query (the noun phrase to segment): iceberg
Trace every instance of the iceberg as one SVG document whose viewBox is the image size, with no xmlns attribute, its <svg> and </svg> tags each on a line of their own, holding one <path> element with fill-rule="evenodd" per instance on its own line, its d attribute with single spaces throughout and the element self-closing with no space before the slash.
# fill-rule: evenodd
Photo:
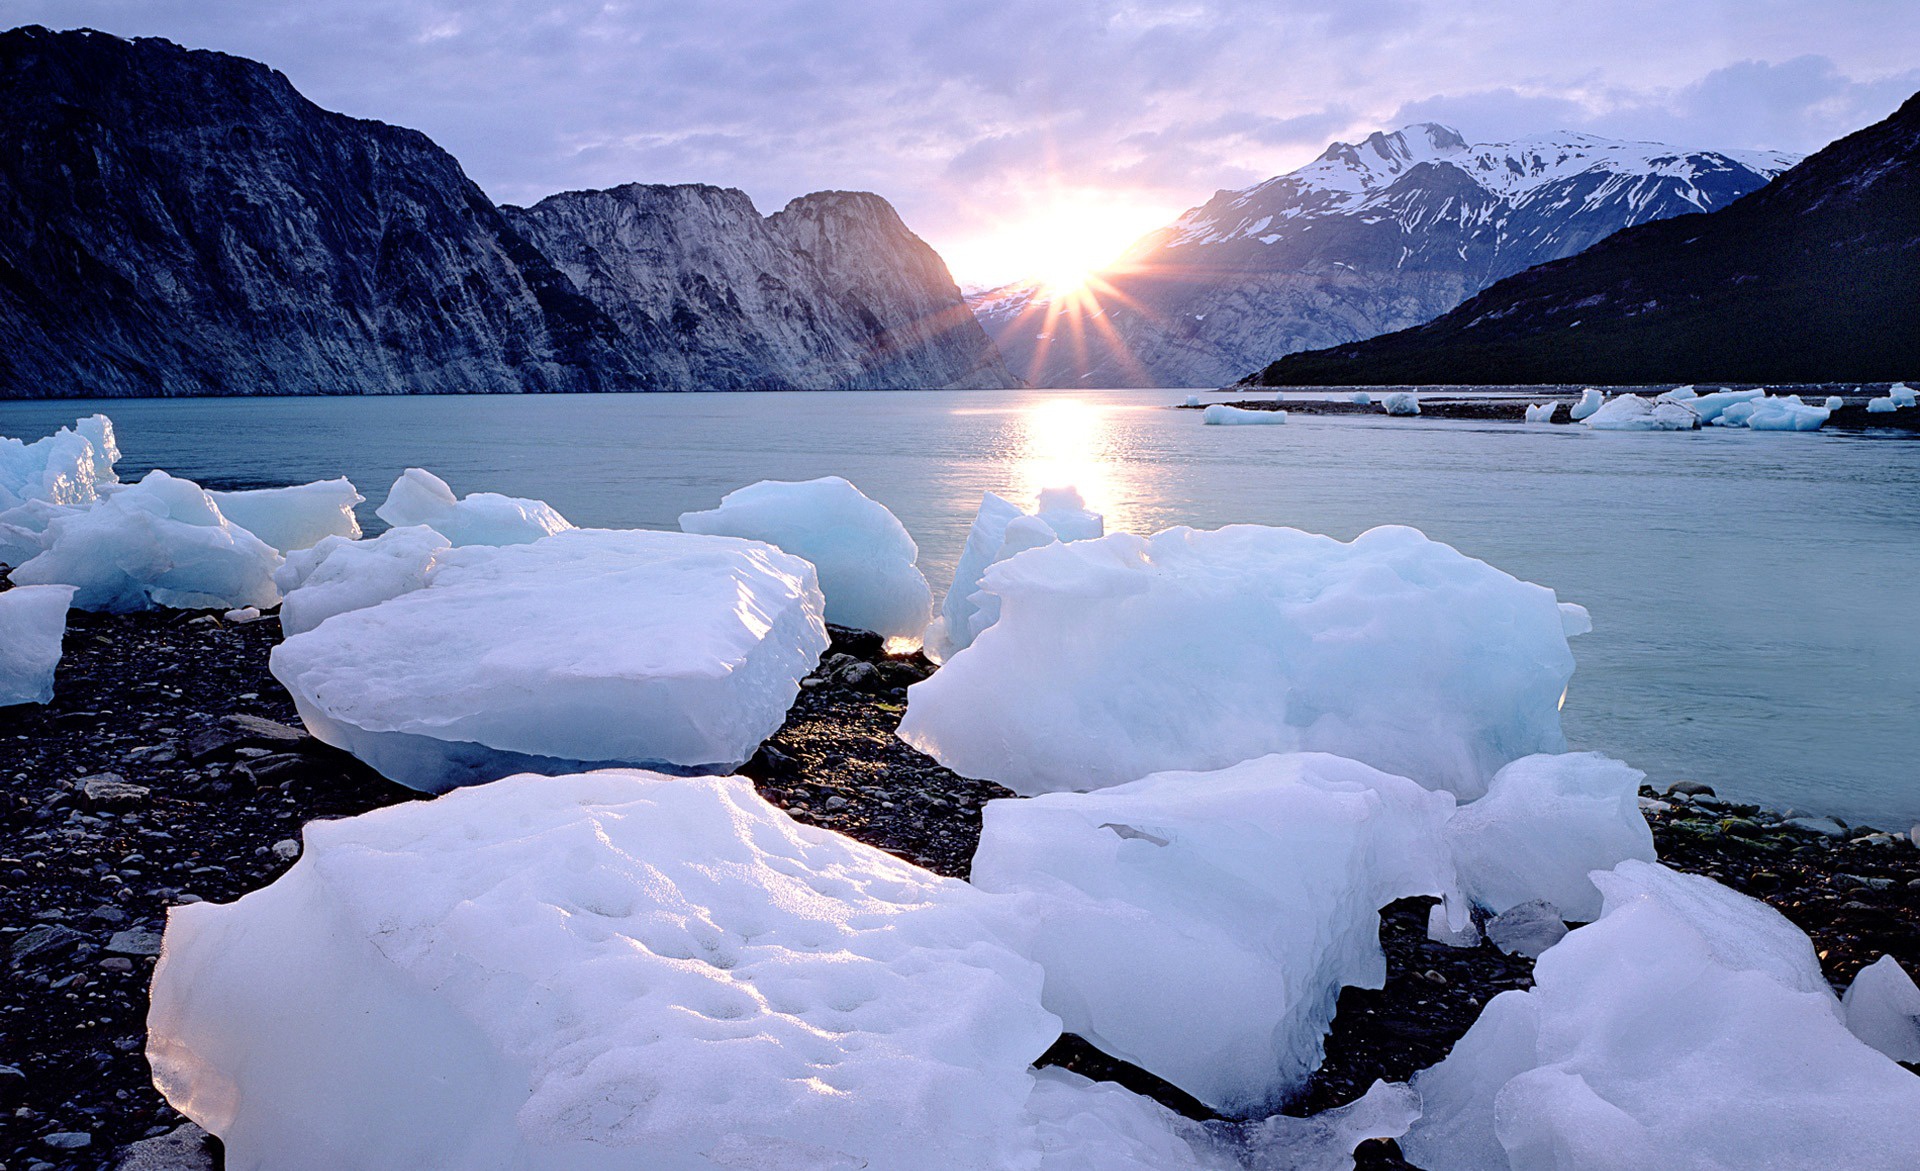
<svg viewBox="0 0 1920 1171">
<path fill-rule="evenodd" d="M 355 754 L 392 780 L 430 793 L 519 772 L 572 772 L 584 767 L 630 764 L 687 772 L 723 772 L 742 762 L 777 728 L 828 641 L 813 565 L 761 543 L 723 537 L 636 530 L 570 530 L 531 544 L 434 550 L 424 542 L 355 551 L 355 566 L 374 565 L 380 593 L 416 572 L 423 549 L 430 560 L 422 586 L 369 605 L 333 613 L 273 648 L 269 664 L 315 737 Z M 336 548 L 313 572 L 312 581 L 353 545 Z M 338 588 L 351 593 L 352 571 Z"/>
<path fill-rule="evenodd" d="M 1920 400 L 1920 393 L 1904 383 L 1897 383 L 1890 387 L 1887 395 L 1897 407 L 1914 407 Z"/>
<path fill-rule="evenodd" d="M 1829 419 L 1831 412 L 1825 408 L 1806 405 L 1796 396 L 1767 397 L 1754 402 L 1752 411 L 1745 418 L 1744 425 L 1754 431 L 1781 431 L 1806 432 L 1819 430 Z"/>
<path fill-rule="evenodd" d="M 1188 395 L 1185 400 L 1184 405 L 1187 407 L 1199 407 L 1202 401 L 1198 395 Z"/>
<path fill-rule="evenodd" d="M 1825 408 L 1830 412 L 1841 409 L 1844 405 L 1844 401 L 1842 397 L 1835 395 L 1830 395 L 1824 401 Z"/>
<path fill-rule="evenodd" d="M 1867 402 L 1866 409 L 1868 413 L 1892 413 L 1897 410 L 1900 405 L 1891 396 L 1872 398 Z"/>
<path fill-rule="evenodd" d="M 1412 392 L 1392 392 L 1383 396 L 1382 403 L 1384 413 L 1393 416 L 1415 416 L 1421 414 L 1417 395 Z"/>
<path fill-rule="evenodd" d="M 1742 408 L 1735 413 L 1742 416 L 1751 408 L 1740 407 L 1765 397 L 1765 390 L 1754 389 L 1742 391 L 1720 391 L 1694 397 L 1684 402 L 1703 426 L 1718 422 L 1724 413 L 1737 407 Z"/>
<path fill-rule="evenodd" d="M 762 541 L 814 563 L 826 602 L 827 622 L 872 631 L 891 638 L 918 638 L 930 622 L 932 592 L 917 565 L 917 546 L 894 514 L 843 478 L 831 476 L 803 482 L 763 481 L 727 494 L 716 510 L 682 513 L 678 521 L 683 532 L 736 537 Z"/>
<path fill-rule="evenodd" d="M 529 543 L 575 527 L 545 502 L 481 491 L 458 499 L 444 480 L 421 468 L 409 468 L 394 483 L 385 502 L 376 511 L 376 516 L 394 528 L 425 525 L 445 535 L 455 546 L 477 545 L 496 546 Z"/>
<path fill-rule="evenodd" d="M 1046 972 L 1044 1002 L 1072 1033 L 1171 1082 L 1215 1109 L 1240 1117 L 1276 1109 L 1316 1069 L 1342 986 L 1383 987 L 1387 967 L 1378 942 L 1378 909 L 1403 896 L 1447 894 L 1455 884 L 1442 833 L 1453 799 L 1353 761 L 1322 754 L 1273 755 L 1209 773 L 1163 773 L 1102 791 L 989 802 L 971 872 L 974 885 L 991 892 L 1024 896 L 1028 952 Z"/>
<path fill-rule="evenodd" d="M 1587 388 L 1582 391 L 1579 400 L 1570 407 L 1569 416 L 1572 421 L 1579 422 L 1588 418 L 1600 409 L 1604 401 L 1602 392 L 1595 388 Z"/>
<path fill-rule="evenodd" d="M 230 522 L 247 530 L 283 554 L 306 549 L 331 536 L 357 540 L 362 534 L 353 507 L 364 500 L 348 479 L 343 478 L 279 488 L 232 491 L 209 490 L 208 494 Z"/>
<path fill-rule="evenodd" d="M 1099 538 L 1104 532 L 1104 517 L 1088 509 L 1076 489 L 1066 488 L 1041 491 L 1036 514 L 1030 515 L 1011 502 L 991 492 L 985 492 L 940 611 L 923 636 L 927 655 L 940 663 L 967 646 L 998 617 L 997 599 L 979 598 L 981 578 L 991 566 L 1029 548 L 1041 547 L 1059 541 L 1069 542 Z M 992 603 L 983 613 L 981 601 Z"/>
<path fill-rule="evenodd" d="M 1149 538 L 1128 534 L 1031 549 L 986 570 L 981 589 L 999 603 L 999 621 L 936 674 L 909 689 L 901 738 L 963 775 L 996 781 L 1024 794 L 1110 786 L 1164 771 L 1216 769 L 1274 752 L 1331 751 L 1471 800 L 1500 767 L 1525 755 L 1565 750 L 1557 709 L 1574 665 L 1566 637 L 1577 615 L 1563 612 L 1550 589 L 1526 583 L 1405 527 L 1377 527 L 1348 543 L 1292 529 L 1239 525 L 1213 531 L 1173 528 Z"/>
<path fill-rule="evenodd" d="M 1545 900 L 1564 918 L 1585 923 L 1599 917 L 1602 899 L 1588 872 L 1609 870 L 1628 858 L 1651 862 L 1656 856 L 1651 832 L 1638 805 L 1638 787 L 1646 774 L 1596 752 L 1527 756 L 1498 770 L 1483 796 L 1459 808 L 1445 831 L 1467 896 L 1496 915 L 1531 900 Z"/>
<path fill-rule="evenodd" d="M 53 699 L 57 666 L 61 658 L 68 611 L 76 587 L 63 585 L 28 585 L 0 591 L 0 707 L 26 703 L 44 704 Z"/>
<path fill-rule="evenodd" d="M 274 606 L 281 600 L 272 578 L 282 559 L 276 551 L 251 533 L 227 520 L 209 495 L 196 484 L 155 469 L 135 485 L 121 487 L 92 506 L 53 517 L 44 536 L 45 550 L 11 572 L 15 584 L 62 584 L 76 586 L 72 605 L 88 611 L 129 612 L 161 607 L 227 609 Z"/>
<path fill-rule="evenodd" d="M 1920 1116 L 1920 1080 L 1848 1033 L 1806 934 L 1766 905 L 1711 881 L 1640 860 L 1593 876 L 1605 899 L 1601 919 L 1569 934 L 1538 959 L 1534 989 L 1495 996 L 1445 1060 L 1414 1077 L 1425 1112 L 1399 1143 L 1408 1160 L 1431 1171 L 1564 1167 L 1592 1171 L 1637 1171 L 1644 1168 L 1771 1168 L 1843 1166 L 1880 1171 L 1920 1166 L 1920 1129 L 1905 1123 Z"/>
<path fill-rule="evenodd" d="M 1908 1063 L 1920 1063 L 1920 988 L 1891 955 L 1884 955 L 1856 975 L 1842 999 L 1847 1028 L 1862 1041 L 1893 1060 Z"/>
<path fill-rule="evenodd" d="M 1528 405 L 1525 410 L 1525 422 L 1532 423 L 1551 423 L 1560 404 L 1556 402 Z"/>
<path fill-rule="evenodd" d="M 1368 392 L 1360 391 L 1358 392 L 1353 392 L 1349 397 L 1348 401 L 1357 405 L 1371 405 L 1373 400 L 1371 396 Z"/>
<path fill-rule="evenodd" d="M 1588 428 L 1605 431 L 1649 431 L 1692 430 L 1700 425 L 1700 418 L 1689 405 L 1677 402 L 1658 402 L 1631 394 L 1621 394 L 1609 400 L 1582 420 Z"/>
<path fill-rule="evenodd" d="M 85 510 L 119 485 L 114 466 L 120 456 L 110 418 L 94 414 L 33 443 L 0 435 L 0 564 L 20 566 L 45 549 L 44 534 L 53 518 Z"/>
<path fill-rule="evenodd" d="M 273 884 L 230 903 L 172 907 L 152 990 L 147 1049 L 157 1085 L 174 1105 L 224 1141 L 230 1166 L 366 1167 L 511 1167 L 579 1171 L 712 1171 L 717 1168 L 999 1171 L 1036 1165 L 1030 1065 L 1059 1034 L 1058 1020 L 1039 1005 L 1040 971 L 999 938 L 999 900 L 836 834 L 794 822 L 739 777 L 686 779 L 632 770 L 562 777 L 520 777 L 345 819 L 309 823 L 299 861 Z"/>
<path fill-rule="evenodd" d="M 328 536 L 310 548 L 291 553 L 275 574 L 275 582 L 284 595 L 280 615 L 283 636 L 289 637 L 310 630 L 333 615 L 371 606 L 425 586 L 429 573 L 452 543 L 441 534 L 423 525 L 389 529 L 373 539 L 360 540 L 337 536 Z"/>
<path fill-rule="evenodd" d="M 1287 412 L 1283 410 L 1266 411 L 1250 410 L 1225 404 L 1212 404 L 1202 412 L 1202 423 L 1208 425 L 1240 425 L 1283 424 L 1287 422 Z"/>
</svg>

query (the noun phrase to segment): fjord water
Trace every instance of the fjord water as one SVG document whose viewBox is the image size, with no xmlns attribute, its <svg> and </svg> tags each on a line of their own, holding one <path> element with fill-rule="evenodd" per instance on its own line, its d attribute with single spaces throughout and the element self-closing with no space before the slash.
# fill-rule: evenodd
<svg viewBox="0 0 1920 1171">
<path fill-rule="evenodd" d="M 1347 539 L 1376 524 L 1407 524 L 1590 608 L 1596 630 L 1573 644 L 1579 663 L 1563 713 L 1572 746 L 1607 751 L 1647 771 L 1653 784 L 1700 779 L 1726 796 L 1902 829 L 1920 818 L 1920 443 L 1900 433 L 1595 433 L 1574 427 L 1298 415 L 1286 427 L 1205 428 L 1196 412 L 1170 409 L 1184 390 L 209 399 L 0 404 L 0 433 L 30 439 L 98 409 L 116 420 L 126 480 L 157 466 L 217 488 L 251 487 L 349 475 L 368 497 L 363 523 L 405 466 L 427 466 L 462 492 L 490 490 L 545 499 L 579 525 L 673 528 L 681 511 L 711 508 L 726 491 L 760 479 L 843 475 L 895 511 L 915 538 L 936 595 L 945 588 L 983 490 L 1029 500 L 1038 487 L 1077 482 L 1114 531 L 1247 522 L 1294 526 Z"/>
</svg>

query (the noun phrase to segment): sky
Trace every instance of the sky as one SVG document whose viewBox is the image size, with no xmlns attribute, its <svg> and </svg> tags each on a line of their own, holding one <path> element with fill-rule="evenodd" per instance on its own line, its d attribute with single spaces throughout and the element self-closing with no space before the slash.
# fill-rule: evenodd
<svg viewBox="0 0 1920 1171">
<path fill-rule="evenodd" d="M 814 189 L 866 189 L 885 195 L 966 284 L 986 284 L 1101 263 L 1219 189 L 1243 187 L 1310 161 L 1330 142 L 1428 119 L 1453 125 L 1474 142 L 1565 129 L 1693 147 L 1809 151 L 1886 115 L 1920 87 L 1920 3 L 1915 0 L 1236 0 L 957 0 L 536 0 L 0 0 L 0 26 L 91 27 L 126 36 L 153 35 L 266 61 L 323 107 L 421 129 L 450 150 L 496 202 L 529 203 L 557 191 L 635 182 L 704 182 L 744 189 L 765 214 Z"/>
</svg>

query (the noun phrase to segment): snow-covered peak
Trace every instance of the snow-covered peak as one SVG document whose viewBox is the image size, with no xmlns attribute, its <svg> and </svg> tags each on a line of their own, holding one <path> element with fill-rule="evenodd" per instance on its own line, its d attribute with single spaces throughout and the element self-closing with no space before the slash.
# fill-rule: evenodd
<svg viewBox="0 0 1920 1171">
<path fill-rule="evenodd" d="M 1344 192 L 1364 192 L 1390 181 L 1420 163 L 1447 161 L 1471 149 L 1459 131 L 1439 123 L 1417 123 L 1389 133 L 1375 132 L 1358 144 L 1334 142 L 1312 163 L 1268 183 L 1289 179 L 1322 190 Z"/>
</svg>

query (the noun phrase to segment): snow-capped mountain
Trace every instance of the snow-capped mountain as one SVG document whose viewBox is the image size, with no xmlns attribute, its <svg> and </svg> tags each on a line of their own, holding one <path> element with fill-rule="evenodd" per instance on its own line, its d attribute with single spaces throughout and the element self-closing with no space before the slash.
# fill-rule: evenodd
<svg viewBox="0 0 1920 1171">
<path fill-rule="evenodd" d="M 1543 134 L 1506 143 L 1471 144 L 1450 127 L 1426 122 L 1352 143 L 1334 143 L 1311 164 L 1244 190 L 1223 192 L 1137 243 L 1095 286 L 1102 320 L 1096 324 L 1052 317 L 1050 296 L 1031 284 L 1011 285 L 969 299 L 1015 373 L 1041 385 L 1218 385 L 1296 350 L 1339 344 L 1428 321 L 1496 280 L 1544 262 L 1573 255 L 1626 226 L 1721 207 L 1758 188 L 1797 161 L 1793 155 L 1753 151 L 1693 151 L 1573 133 Z"/>
</svg>

